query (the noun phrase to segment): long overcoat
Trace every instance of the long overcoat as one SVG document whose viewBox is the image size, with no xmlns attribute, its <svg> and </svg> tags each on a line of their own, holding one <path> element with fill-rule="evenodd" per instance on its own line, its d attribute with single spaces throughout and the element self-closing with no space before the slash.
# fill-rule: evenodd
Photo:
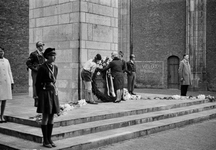
<svg viewBox="0 0 216 150">
<path fill-rule="evenodd" d="M 52 69 L 46 62 L 39 68 L 36 81 L 36 90 L 38 97 L 38 103 L 37 112 L 40 113 L 45 113 L 52 114 L 59 113 L 60 109 L 59 105 L 59 101 L 57 93 L 57 89 L 55 85 L 56 80 L 58 72 L 58 70 L 57 66 L 53 65 Z"/>
<path fill-rule="evenodd" d="M 8 60 L 9 59 L 4 58 L 2 59 L 0 59 L 0 100 L 5 100 L 12 99 L 12 95 L 11 84 L 13 84 L 14 83 L 12 74 L 10 64 Z"/>
<path fill-rule="evenodd" d="M 120 59 L 116 57 L 108 64 L 109 65 L 102 70 L 105 71 L 109 69 L 111 69 L 111 74 L 114 79 L 114 87 L 115 91 L 119 89 L 123 89 L 124 87 L 124 74 L 123 72 L 125 67 L 125 63 Z"/>
<path fill-rule="evenodd" d="M 183 82 L 182 80 L 181 85 L 192 85 L 192 79 L 191 68 L 189 62 L 185 60 L 183 60 L 180 62 L 179 69 L 179 73 L 180 79 L 183 78 Z"/>
</svg>

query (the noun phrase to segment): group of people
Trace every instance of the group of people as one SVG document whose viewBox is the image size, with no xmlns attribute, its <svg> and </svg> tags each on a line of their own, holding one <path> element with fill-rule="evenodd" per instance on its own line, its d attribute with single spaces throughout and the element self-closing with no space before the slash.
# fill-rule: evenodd
<svg viewBox="0 0 216 150">
<path fill-rule="evenodd" d="M 26 64 L 31 70 L 32 77 L 33 83 L 33 97 L 35 100 L 34 104 L 37 108 L 37 113 L 42 113 L 42 121 L 41 126 L 43 137 L 43 146 L 49 148 L 56 147 L 56 146 L 51 139 L 51 134 L 52 136 L 54 114 L 58 114 L 60 111 L 60 109 L 58 97 L 58 93 L 57 89 L 55 85 L 58 72 L 58 68 L 54 64 L 56 56 L 55 48 L 48 48 L 43 52 L 44 48 L 44 44 L 39 41 L 36 45 L 37 50 L 31 53 L 26 63 Z M 4 112 L 6 104 L 6 100 L 12 99 L 12 91 L 14 86 L 14 82 L 10 65 L 9 61 L 4 56 L 4 48 L 0 47 L 0 96 L 1 106 L 0 123 L 5 123 L 7 122 L 4 117 Z"/>
<path fill-rule="evenodd" d="M 130 94 L 135 95 L 134 91 L 134 87 L 136 78 L 136 72 L 135 55 L 133 54 L 130 55 L 130 59 L 127 63 L 123 58 L 123 54 L 124 55 L 122 51 L 118 52 L 120 53 L 116 52 L 111 53 L 111 60 L 108 65 L 104 65 L 102 61 L 102 58 L 100 54 L 97 54 L 94 59 L 91 59 L 87 61 L 84 65 L 81 74 L 83 82 L 84 80 L 85 92 L 85 99 L 88 103 L 93 104 L 97 104 L 97 102 L 93 99 L 92 88 L 92 79 L 94 72 L 98 69 L 102 72 L 107 72 L 105 71 L 110 70 L 111 76 L 113 80 L 113 86 L 116 97 L 115 101 L 113 102 L 117 103 L 123 100 L 124 77 L 124 73 L 127 73 L 128 81 L 128 90 Z"/>
<path fill-rule="evenodd" d="M 26 62 L 27 67 L 31 69 L 31 73 L 33 82 L 33 90 L 34 106 L 37 107 L 37 113 L 42 113 L 42 119 L 41 128 L 43 136 L 43 146 L 49 148 L 56 147 L 51 138 L 53 127 L 54 114 L 58 114 L 60 110 L 59 104 L 58 93 L 57 87 L 55 85 L 58 73 L 58 67 L 54 64 L 56 57 L 56 53 L 55 48 L 47 48 L 44 52 L 44 43 L 40 41 L 36 43 L 36 50 L 30 54 L 29 58 Z M 101 63 L 102 58 L 100 54 L 97 54 L 94 58 L 87 61 L 84 65 L 81 73 L 81 77 L 84 83 L 85 89 L 85 98 L 88 103 L 93 104 L 98 104 L 94 101 L 92 91 L 92 76 L 94 72 L 98 69 L 102 72 L 110 71 L 113 78 L 114 88 L 116 96 L 116 100 L 114 102 L 118 103 L 122 100 L 124 84 L 124 73 L 127 73 L 128 81 L 128 90 L 130 94 L 134 94 L 134 86 L 136 78 L 136 70 L 135 55 L 133 54 L 130 55 L 130 59 L 127 63 L 123 59 L 123 52 L 120 51 L 119 53 L 113 52 L 111 56 L 112 58 L 111 62 L 107 65 L 103 66 Z M 6 100 L 12 99 L 12 91 L 14 86 L 14 82 L 9 61 L 4 56 L 4 48 L 0 47 L 0 98 L 1 104 L 0 123 L 5 123 L 4 112 L 6 104 Z M 181 82 L 181 95 L 186 97 L 187 90 L 189 85 L 191 85 L 191 72 L 188 55 L 184 55 L 184 59 L 180 63 L 179 71 Z"/>
</svg>

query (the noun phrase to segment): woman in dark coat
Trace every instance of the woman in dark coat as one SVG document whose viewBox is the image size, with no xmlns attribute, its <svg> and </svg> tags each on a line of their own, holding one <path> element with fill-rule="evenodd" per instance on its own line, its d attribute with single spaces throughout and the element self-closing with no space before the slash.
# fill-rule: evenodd
<svg viewBox="0 0 216 150">
<path fill-rule="evenodd" d="M 123 72 L 125 67 L 125 63 L 123 63 L 123 61 L 118 57 L 118 53 L 117 52 L 113 52 L 113 57 L 112 55 L 113 59 L 109 64 L 108 66 L 103 69 L 103 71 L 105 71 L 109 69 L 111 69 L 111 74 L 114 79 L 114 89 L 117 96 L 116 100 L 114 101 L 116 102 L 120 102 L 123 94 L 124 82 L 124 74 Z"/>
<path fill-rule="evenodd" d="M 42 122 L 41 127 L 44 141 L 43 142 L 43 146 L 49 148 L 56 147 L 56 145 L 52 142 L 51 137 L 53 128 L 53 124 L 54 114 L 58 114 L 60 109 L 59 108 L 59 103 L 57 90 L 55 85 L 58 72 L 58 70 L 57 66 L 53 64 L 56 58 L 56 55 L 55 48 L 47 48 L 44 53 L 44 57 L 48 60 L 43 64 L 42 64 L 38 71 L 38 73 L 36 81 L 36 88 L 37 94 L 39 98 L 37 110 L 37 113 L 42 113 Z"/>
</svg>

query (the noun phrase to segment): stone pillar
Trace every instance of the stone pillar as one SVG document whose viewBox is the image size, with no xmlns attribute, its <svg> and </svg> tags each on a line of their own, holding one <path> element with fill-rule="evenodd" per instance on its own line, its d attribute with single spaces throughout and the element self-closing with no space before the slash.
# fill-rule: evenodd
<svg viewBox="0 0 216 150">
<path fill-rule="evenodd" d="M 88 59 L 92 58 L 98 53 L 99 53 L 103 56 L 110 56 L 111 52 L 113 51 L 117 51 L 118 49 L 118 0 L 81 0 L 81 24 L 80 22 L 81 28 L 81 62 L 83 63 L 87 61 Z"/>
<path fill-rule="evenodd" d="M 132 22 L 130 20 L 131 15 L 130 14 L 131 0 L 119 0 L 119 31 L 119 44 L 118 48 L 119 50 L 124 52 L 124 58 L 125 60 L 129 60 L 130 50 L 131 44 L 130 46 L 131 42 L 130 32 L 131 26 L 130 26 Z"/>
<path fill-rule="evenodd" d="M 50 47 L 56 47 L 57 55 L 56 63 L 59 69 L 59 72 L 57 80 L 57 85 L 59 92 L 60 103 L 65 103 L 71 101 L 75 102 L 81 98 L 82 84 L 80 77 L 80 71 L 83 63 L 92 58 L 99 52 L 102 56 L 110 56 L 111 51 L 117 51 L 118 45 L 118 0 L 29 0 L 30 5 L 29 12 L 29 21 L 30 19 L 29 28 L 29 48 L 31 53 L 35 48 L 35 43 L 42 40 L 45 44 L 45 48 Z M 30 83 L 29 90 L 31 94 L 31 77 L 29 77 Z"/>
<path fill-rule="evenodd" d="M 186 3 L 187 7 L 186 12 L 187 10 L 186 30 L 187 28 L 186 35 L 186 51 L 190 56 L 190 61 L 193 77 L 193 89 L 198 89 L 202 88 L 204 91 L 206 88 L 206 38 L 206 0 L 187 0 Z"/>
</svg>

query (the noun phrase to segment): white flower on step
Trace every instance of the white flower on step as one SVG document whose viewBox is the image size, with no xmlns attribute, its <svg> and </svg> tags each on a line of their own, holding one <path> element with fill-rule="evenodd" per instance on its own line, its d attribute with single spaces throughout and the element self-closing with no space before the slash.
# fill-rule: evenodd
<svg viewBox="0 0 216 150">
<path fill-rule="evenodd" d="M 176 100 L 182 99 L 181 98 L 181 96 L 179 95 L 173 95 L 172 98 Z"/>
<path fill-rule="evenodd" d="M 192 97 L 188 97 L 188 99 L 194 100 L 198 99 L 194 96 L 190 96 Z"/>
<path fill-rule="evenodd" d="M 61 115 L 66 115 L 69 114 L 65 111 L 63 111 Z"/>
<path fill-rule="evenodd" d="M 131 96 L 126 88 L 123 88 L 123 98 L 124 100 L 128 100 L 132 97 Z"/>
<path fill-rule="evenodd" d="M 60 107 L 60 109 L 64 109 L 64 104 L 61 104 Z"/>
<path fill-rule="evenodd" d="M 68 105 L 70 104 L 65 104 L 64 107 L 64 111 L 69 111 L 73 109 L 73 106 Z"/>
<path fill-rule="evenodd" d="M 137 100 L 141 99 L 142 98 L 141 95 L 135 95 L 137 96 Z"/>
<path fill-rule="evenodd" d="M 201 94 L 196 97 L 199 99 L 205 99 L 205 95 Z"/>
<path fill-rule="evenodd" d="M 87 103 L 85 99 L 82 99 L 78 101 L 78 103 L 80 107 L 86 105 Z"/>
</svg>

